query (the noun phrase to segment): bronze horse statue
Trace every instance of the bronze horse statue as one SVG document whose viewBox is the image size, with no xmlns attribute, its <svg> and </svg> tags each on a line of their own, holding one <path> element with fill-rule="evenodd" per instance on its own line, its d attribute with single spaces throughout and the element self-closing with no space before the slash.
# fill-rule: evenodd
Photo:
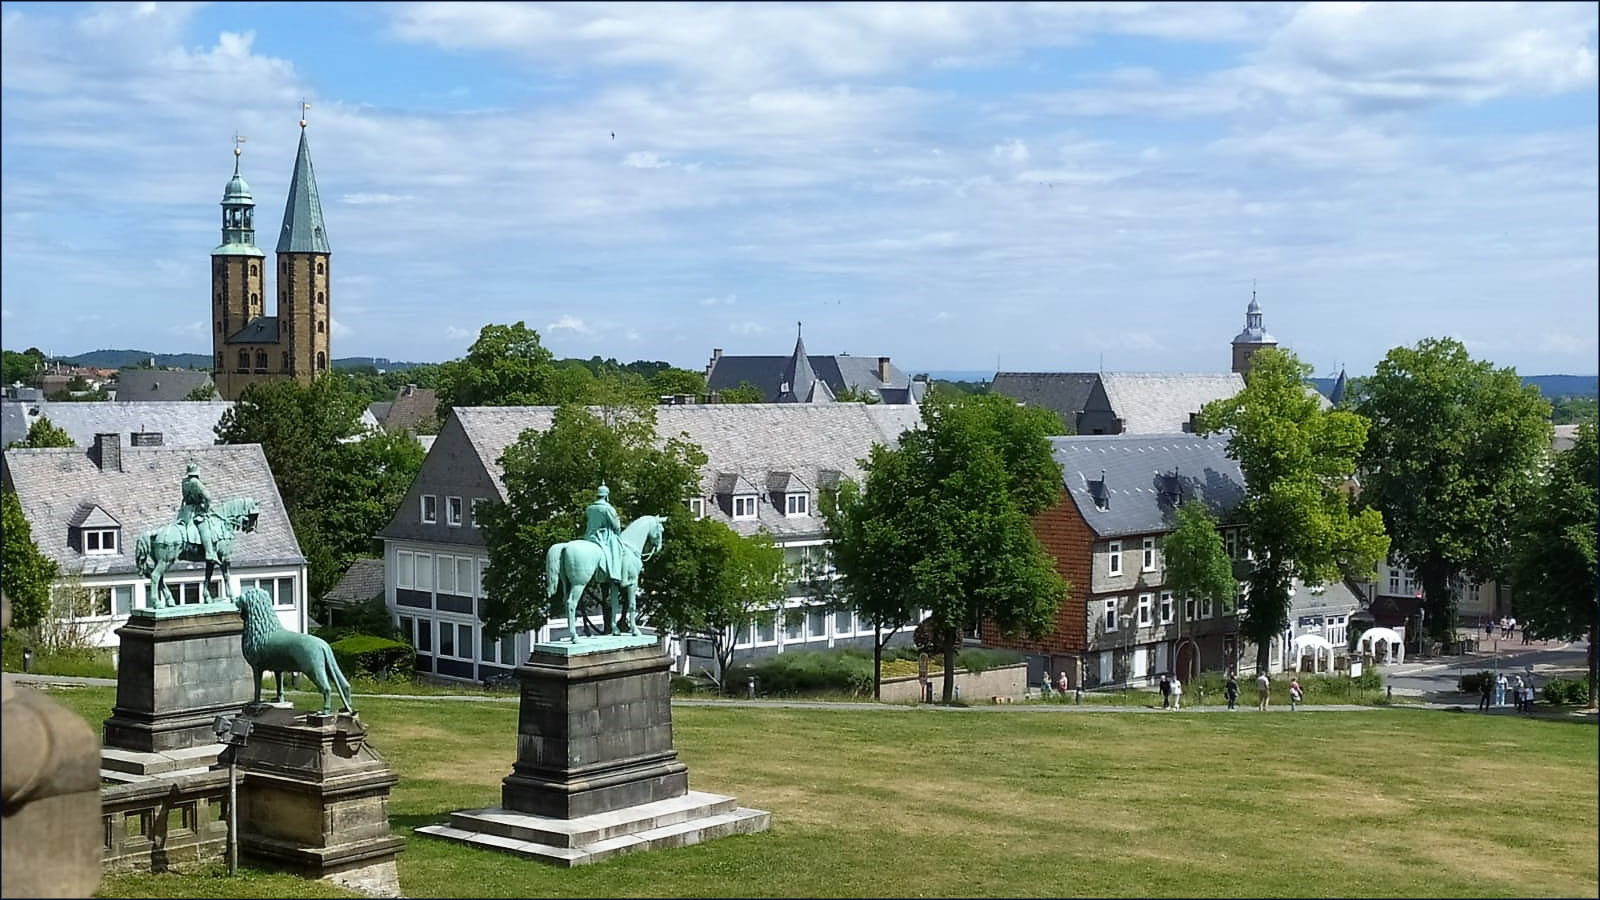
<svg viewBox="0 0 1600 900">
<path fill-rule="evenodd" d="M 230 557 L 237 533 L 254 531 L 259 517 L 259 504 L 255 499 L 237 498 L 221 503 L 213 514 L 217 526 L 214 544 L 218 561 L 214 563 L 205 557 L 202 545 L 196 540 L 191 540 L 182 524 L 177 523 L 161 526 L 139 537 L 135 547 L 136 566 L 141 575 L 150 578 L 149 601 L 153 608 L 171 607 L 175 602 L 164 581 L 164 576 L 172 564 L 179 560 L 206 563 L 205 585 L 208 595 L 214 568 L 220 564 L 222 578 L 221 591 L 217 599 L 231 598 L 228 578 Z"/>
<path fill-rule="evenodd" d="M 547 598 L 563 591 L 571 643 L 578 640 L 576 617 L 578 604 L 585 587 L 594 579 L 601 586 L 610 608 L 611 621 L 633 635 L 641 635 L 637 618 L 636 597 L 642 564 L 661 550 L 664 516 L 644 515 L 634 520 L 620 533 L 620 541 L 627 548 L 621 573 L 600 572 L 601 548 L 593 542 L 582 538 L 553 545 L 547 553 L 546 580 Z M 626 620 L 619 619 L 619 588 L 626 608 Z"/>
</svg>

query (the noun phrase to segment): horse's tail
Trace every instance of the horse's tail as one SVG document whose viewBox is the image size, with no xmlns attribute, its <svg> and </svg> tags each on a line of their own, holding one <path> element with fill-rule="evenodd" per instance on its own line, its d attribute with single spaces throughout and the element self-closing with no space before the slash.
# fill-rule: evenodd
<svg viewBox="0 0 1600 900">
<path fill-rule="evenodd" d="M 151 541 L 151 535 L 145 534 L 138 536 L 135 547 L 135 560 L 138 571 L 147 573 L 153 570 L 153 564 Z"/>
<path fill-rule="evenodd" d="M 547 598 L 555 596 L 559 589 L 560 571 L 563 544 L 554 544 L 547 553 L 546 572 L 546 580 Z"/>
<path fill-rule="evenodd" d="M 323 665 L 328 682 L 336 689 L 340 696 L 346 710 L 354 711 L 350 693 L 350 685 L 337 663 L 335 655 L 329 645 L 323 640 L 322 645 L 322 657 Z"/>
</svg>

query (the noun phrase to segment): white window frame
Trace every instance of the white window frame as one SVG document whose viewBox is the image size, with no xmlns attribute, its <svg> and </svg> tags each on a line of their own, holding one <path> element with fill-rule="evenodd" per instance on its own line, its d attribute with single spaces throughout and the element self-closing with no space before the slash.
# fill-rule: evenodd
<svg viewBox="0 0 1600 900">
<path fill-rule="evenodd" d="M 1160 624 L 1165 625 L 1172 623 L 1174 614 L 1174 599 L 1172 591 L 1162 591 L 1159 595 L 1159 611 L 1158 620 Z"/>
<path fill-rule="evenodd" d="M 802 493 L 787 493 L 785 497 L 786 501 L 786 517 L 801 517 L 809 515 L 809 495 Z"/>
<path fill-rule="evenodd" d="M 485 577 L 491 561 L 486 558 L 478 558 L 476 561 L 476 597 L 481 598 L 487 597 L 484 584 Z"/>
<path fill-rule="evenodd" d="M 686 503 L 692 518 L 697 520 L 705 517 L 705 499 L 702 497 L 692 497 L 687 499 Z"/>
<path fill-rule="evenodd" d="M 448 527 L 461 527 L 463 522 L 463 499 L 458 496 L 446 496 L 446 518 Z"/>
<path fill-rule="evenodd" d="M 756 495 L 734 495 L 733 500 L 733 520 L 755 520 L 758 516 L 758 504 Z"/>
<path fill-rule="evenodd" d="M 397 549 L 396 557 L 395 588 L 412 590 L 414 582 L 414 552 Z"/>
<path fill-rule="evenodd" d="M 1108 574 L 1111 576 L 1120 576 L 1122 573 L 1121 557 L 1122 551 L 1122 541 L 1111 541 L 1109 545 L 1108 568 Z"/>
<path fill-rule="evenodd" d="M 751 622 L 751 645 L 755 647 L 768 647 L 777 645 L 783 629 L 783 620 L 784 613 L 782 609 L 773 609 L 759 612 L 753 615 Z M 761 640 L 761 617 L 770 617 L 771 640 Z"/>
<path fill-rule="evenodd" d="M 1102 620 L 1104 632 L 1108 634 L 1116 632 L 1118 627 L 1118 598 L 1109 598 L 1104 601 Z"/>
<path fill-rule="evenodd" d="M 1155 553 L 1155 538 L 1144 538 L 1142 541 L 1142 572 L 1152 572 L 1156 570 Z"/>
<path fill-rule="evenodd" d="M 1147 627 L 1151 625 L 1152 619 L 1152 607 L 1153 595 L 1149 593 L 1140 593 L 1137 600 L 1137 617 L 1136 621 L 1138 627 Z"/>
<path fill-rule="evenodd" d="M 480 596 L 474 590 L 476 586 L 475 571 L 475 559 L 470 557 L 455 557 L 456 577 L 456 593 L 461 596 L 474 597 Z"/>
<path fill-rule="evenodd" d="M 1238 538 L 1236 529 L 1225 529 L 1223 533 L 1225 548 L 1225 554 L 1231 560 L 1238 560 Z"/>
<path fill-rule="evenodd" d="M 1208 619 L 1212 617 L 1212 612 L 1213 606 L 1211 598 L 1205 597 L 1201 599 L 1200 614 L 1200 618 L 1204 619 Z"/>
<path fill-rule="evenodd" d="M 413 590 L 429 593 L 433 593 L 434 561 L 432 553 L 415 552 L 413 556 L 414 562 L 414 571 Z"/>
<path fill-rule="evenodd" d="M 454 595 L 458 593 L 456 589 L 456 568 L 455 559 L 451 554 L 441 554 L 435 555 L 434 589 L 436 593 Z M 449 586 L 447 589 L 445 577 L 448 573 Z"/>
<path fill-rule="evenodd" d="M 420 516 L 422 524 L 436 524 L 438 520 L 437 494 L 423 494 L 420 498 Z"/>
<path fill-rule="evenodd" d="M 1185 621 L 1194 621 L 1198 619 L 1198 599 L 1192 596 L 1188 596 L 1184 602 L 1184 613 Z"/>
<path fill-rule="evenodd" d="M 117 528 L 95 528 L 82 530 L 81 535 L 84 555 L 89 556 L 116 555 L 118 551 L 119 537 Z M 95 547 L 90 549 L 90 538 L 94 539 Z M 109 535 L 109 547 L 105 539 Z"/>
<path fill-rule="evenodd" d="M 469 507 L 469 511 L 471 527 L 475 529 L 481 527 L 479 516 L 479 508 L 486 498 L 475 497 L 470 500 Z"/>
</svg>

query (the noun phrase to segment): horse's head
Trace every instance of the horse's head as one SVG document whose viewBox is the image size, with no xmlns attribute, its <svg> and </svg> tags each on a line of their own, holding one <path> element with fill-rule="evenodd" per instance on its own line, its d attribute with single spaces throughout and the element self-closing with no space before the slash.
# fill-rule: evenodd
<svg viewBox="0 0 1600 900">
<path fill-rule="evenodd" d="M 662 546 L 666 518 L 661 516 L 649 516 L 648 519 L 653 520 L 649 523 L 644 546 L 650 552 L 643 554 L 647 558 L 660 551 Z"/>
</svg>

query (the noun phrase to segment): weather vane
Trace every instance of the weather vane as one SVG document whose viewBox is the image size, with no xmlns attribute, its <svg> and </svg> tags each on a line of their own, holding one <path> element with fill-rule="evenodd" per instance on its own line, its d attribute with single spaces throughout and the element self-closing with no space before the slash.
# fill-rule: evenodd
<svg viewBox="0 0 1600 900">
<path fill-rule="evenodd" d="M 306 128 L 307 124 L 306 116 L 311 104 L 303 99 L 301 103 L 302 111 L 302 117 L 300 120 L 299 124 L 302 129 Z"/>
</svg>

